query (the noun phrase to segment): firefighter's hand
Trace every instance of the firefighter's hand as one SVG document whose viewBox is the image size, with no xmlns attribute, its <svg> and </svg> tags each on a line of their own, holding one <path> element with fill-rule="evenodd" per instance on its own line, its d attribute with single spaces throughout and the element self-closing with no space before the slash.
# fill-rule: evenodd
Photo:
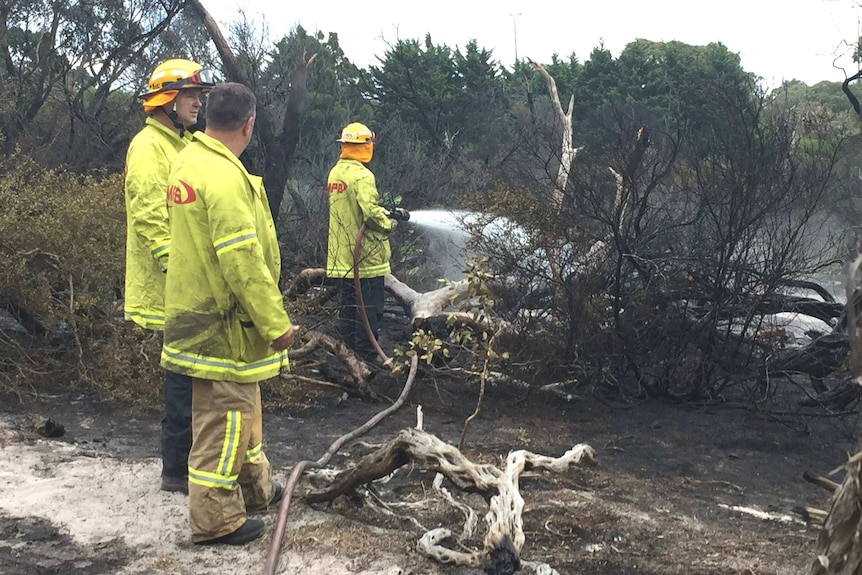
<svg viewBox="0 0 862 575">
<path fill-rule="evenodd" d="M 298 326 L 292 326 L 287 332 L 273 341 L 271 345 L 272 348 L 277 351 L 285 350 L 291 347 L 294 341 L 296 333 L 298 332 L 299 328 Z"/>
<path fill-rule="evenodd" d="M 162 273 L 166 273 L 168 269 L 169 255 L 165 254 L 156 259 L 160 270 Z"/>
</svg>

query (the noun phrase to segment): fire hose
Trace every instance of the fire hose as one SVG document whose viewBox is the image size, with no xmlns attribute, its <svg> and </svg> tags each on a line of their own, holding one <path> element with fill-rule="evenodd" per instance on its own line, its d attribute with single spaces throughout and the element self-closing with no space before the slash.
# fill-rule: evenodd
<svg viewBox="0 0 862 575">
<path fill-rule="evenodd" d="M 288 480 L 285 485 L 283 497 L 279 507 L 278 515 L 266 559 L 263 575 L 276 575 L 280 551 L 284 536 L 288 514 L 293 493 L 301 475 L 306 469 L 319 468 L 326 464 L 330 459 L 345 443 L 368 432 L 387 416 L 399 409 L 408 395 L 414 381 L 418 366 L 418 354 L 414 354 L 411 358 L 407 379 L 399 396 L 393 404 L 376 414 L 360 427 L 336 439 L 325 453 L 317 461 L 304 460 L 297 463 L 293 468 Z M 353 253 L 354 265 L 354 285 L 359 313 L 370 341 L 385 365 L 389 359 L 380 346 L 369 322 L 361 293 L 358 266 L 360 259 L 360 251 L 366 225 L 364 223 L 358 231 Z M 409 212 L 400 208 L 388 209 L 389 217 L 403 221 L 409 220 Z"/>
</svg>

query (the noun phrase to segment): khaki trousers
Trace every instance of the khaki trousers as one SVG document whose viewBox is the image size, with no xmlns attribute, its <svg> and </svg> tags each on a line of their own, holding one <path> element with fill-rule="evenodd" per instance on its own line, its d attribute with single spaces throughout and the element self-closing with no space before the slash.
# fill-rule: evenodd
<svg viewBox="0 0 862 575">
<path fill-rule="evenodd" d="M 271 467 L 262 449 L 261 397 L 259 384 L 214 381 L 192 378 L 192 445 L 189 457 L 189 505 L 193 542 L 200 542 L 220 537 L 235 531 L 245 523 L 247 511 L 265 510 L 273 495 Z"/>
</svg>

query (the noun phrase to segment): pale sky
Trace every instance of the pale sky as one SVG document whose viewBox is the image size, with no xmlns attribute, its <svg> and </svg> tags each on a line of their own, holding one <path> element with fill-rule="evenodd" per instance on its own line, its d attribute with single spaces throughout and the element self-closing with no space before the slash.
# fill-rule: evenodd
<svg viewBox="0 0 862 575">
<path fill-rule="evenodd" d="M 860 37 L 861 0 L 496 0 L 438 0 L 417 4 L 412 2 L 339 0 L 282 3 L 277 0 L 200 0 L 222 26 L 237 18 L 239 8 L 255 23 L 265 22 L 272 40 L 286 35 L 298 22 L 309 32 L 337 32 L 345 56 L 361 68 L 377 63 L 376 58 L 399 39 L 422 39 L 430 32 L 433 43 L 461 49 L 473 38 L 480 47 L 493 51 L 494 58 L 510 70 L 516 58 L 528 58 L 547 64 L 555 52 L 565 60 L 573 51 L 581 62 L 587 61 L 593 48 L 602 43 L 616 58 L 628 43 L 640 37 L 655 42 L 676 40 L 696 46 L 720 41 L 732 52 L 740 54 L 743 69 L 761 76 L 772 88 L 786 79 L 798 79 L 812 86 L 821 80 L 840 81 L 856 72 L 851 46 Z"/>
</svg>

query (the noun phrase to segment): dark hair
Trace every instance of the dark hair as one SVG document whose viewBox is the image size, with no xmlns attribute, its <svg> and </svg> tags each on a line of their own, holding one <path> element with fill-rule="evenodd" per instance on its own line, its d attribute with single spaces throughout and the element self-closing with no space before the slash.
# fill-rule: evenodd
<svg viewBox="0 0 862 575">
<path fill-rule="evenodd" d="M 206 104 L 206 123 L 208 127 L 230 131 L 239 129 L 248 118 L 255 115 L 256 109 L 256 99 L 252 91 L 243 84 L 232 82 L 218 83 L 208 94 Z"/>
</svg>

